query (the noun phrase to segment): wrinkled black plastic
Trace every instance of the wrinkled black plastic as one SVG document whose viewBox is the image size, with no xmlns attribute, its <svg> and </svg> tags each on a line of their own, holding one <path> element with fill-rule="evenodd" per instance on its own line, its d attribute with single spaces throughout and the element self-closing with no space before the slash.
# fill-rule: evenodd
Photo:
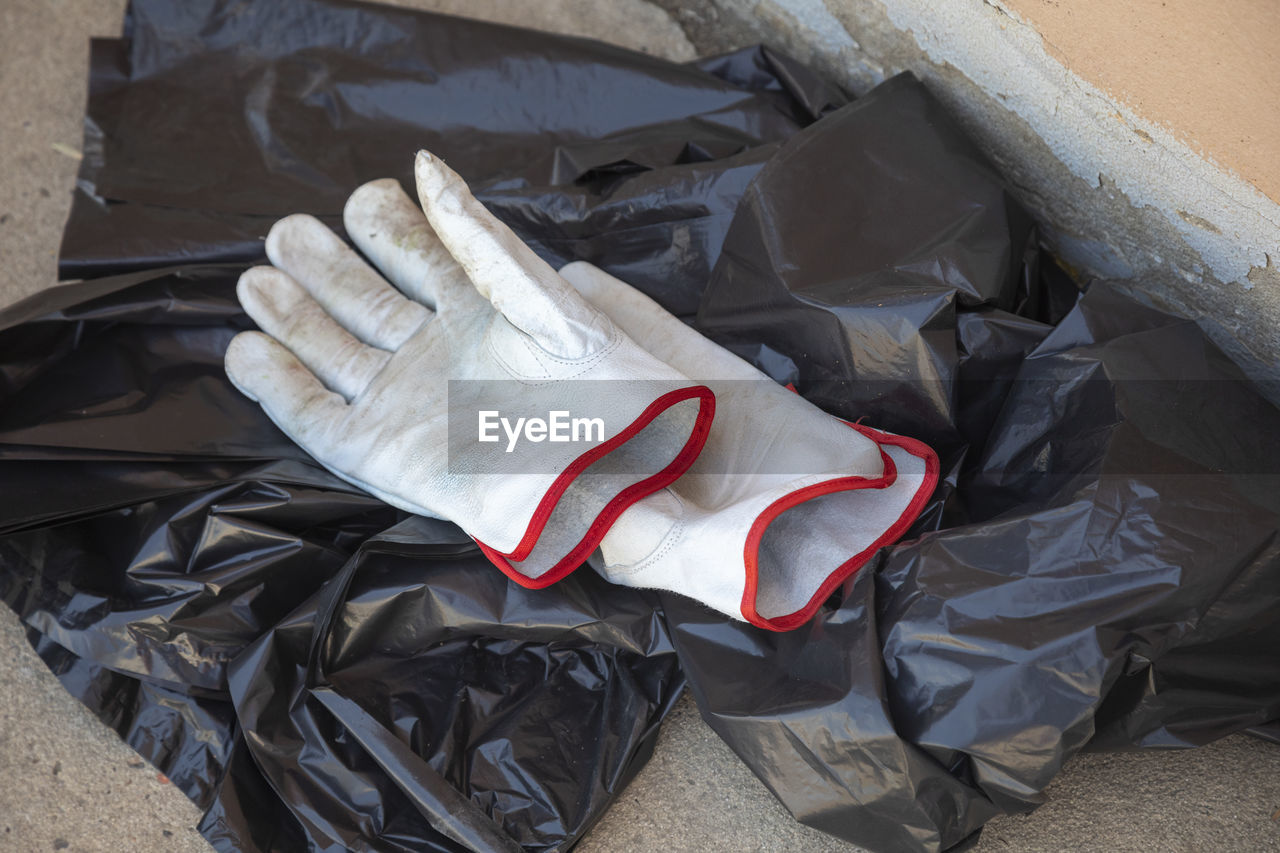
<svg viewBox="0 0 1280 853">
<path fill-rule="evenodd" d="M 1242 728 L 1271 733 L 1280 711 L 1279 416 L 1197 328 L 1096 284 L 1082 294 L 1039 248 L 1034 226 L 990 165 L 916 80 L 899 76 L 853 104 L 792 60 L 760 48 L 683 67 L 581 40 L 336 0 L 134 0 L 125 39 L 94 42 L 85 162 L 62 249 L 66 276 L 114 276 L 49 290 L 0 316 L 0 595 L 28 624 L 33 645 L 65 685 L 208 811 L 201 829 L 220 850 L 547 850 L 571 847 L 648 756 L 659 723 L 687 678 L 706 718 L 799 819 L 875 850 L 941 849 L 961 844 L 994 814 L 1031 808 L 1064 761 L 1082 747 L 1191 746 Z M 225 343 L 246 324 L 232 286 L 277 215 L 306 210 L 333 222 L 349 190 L 366 179 L 407 176 L 416 147 L 442 152 L 498 214 L 551 261 L 597 261 L 831 412 L 926 439 L 940 452 L 945 481 L 910 536 L 852 579 L 808 627 L 780 635 L 729 622 L 684 599 L 610 587 L 587 570 L 536 593 L 511 585 L 450 525 L 404 516 L 320 470 L 224 380 Z"/>
<path fill-rule="evenodd" d="M 960 844 L 994 814 L 1030 809 L 1066 759 L 1084 747 L 1190 746 L 1273 719 L 1280 713 L 1280 415 L 1193 323 L 1140 305 L 1100 282 L 1075 303 L 1069 283 L 1052 266 L 1037 274 L 1028 221 L 982 156 L 916 81 L 900 76 L 788 141 L 761 172 L 741 203 L 697 317 L 702 330 L 740 351 L 762 346 L 792 365 L 797 390 L 830 410 L 925 437 L 939 452 L 950 481 L 934 498 L 945 503 L 915 528 L 924 535 L 887 550 L 849 584 L 841 604 L 798 631 L 779 636 L 708 617 L 673 595 L 663 601 L 690 684 L 707 719 L 801 820 L 876 850 L 944 849 Z"/>
<path fill-rule="evenodd" d="M 133 2 L 124 39 L 95 41 L 85 160 L 63 246 L 64 275 L 117 275 L 48 291 L 0 314 L 0 596 L 24 617 L 39 652 L 71 690 L 208 811 L 202 829 L 220 849 L 565 849 L 584 833 L 650 753 L 657 727 L 684 683 L 653 595 L 615 590 L 587 572 L 538 594 L 508 584 L 453 527 L 406 518 L 319 469 L 225 380 L 221 357 L 232 335 L 249 326 L 234 298 L 234 280 L 262 255 L 262 235 L 279 214 L 302 209 L 334 220 L 351 187 L 391 173 L 408 182 L 412 151 L 429 145 L 485 190 L 483 196 L 555 261 L 606 256 L 616 273 L 661 282 L 693 312 L 739 195 L 776 144 L 844 98 L 789 60 L 758 48 L 685 68 L 591 42 L 349 2 Z"/>
<path fill-rule="evenodd" d="M 89 277 L 152 265 L 255 260 L 272 221 L 291 212 L 308 211 L 339 227 L 342 206 L 353 187 L 375 177 L 395 177 L 412 189 L 412 154 L 424 147 L 445 158 L 496 212 L 560 262 L 578 258 L 606 263 L 615 273 L 664 283 L 674 295 L 706 281 L 735 200 L 774 144 L 846 99 L 793 61 L 760 47 L 687 67 L 585 40 L 342 0 L 230 3 L 206 0 L 196 4 L 132 3 L 124 39 L 93 41 L 84 166 L 59 258 L 62 277 Z"/>
</svg>

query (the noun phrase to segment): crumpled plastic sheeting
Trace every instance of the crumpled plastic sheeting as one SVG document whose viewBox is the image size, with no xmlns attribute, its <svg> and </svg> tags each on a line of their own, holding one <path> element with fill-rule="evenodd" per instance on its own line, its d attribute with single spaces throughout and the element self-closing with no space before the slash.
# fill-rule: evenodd
<svg viewBox="0 0 1280 853">
<path fill-rule="evenodd" d="M 707 719 L 800 820 L 876 850 L 944 849 L 960 844 L 994 814 L 1030 809 L 1066 759 L 1084 747 L 1188 746 L 1269 721 L 1280 713 L 1280 415 L 1194 324 L 1138 304 L 1097 283 L 1059 319 L 1072 297 L 1061 278 L 1027 276 L 1026 226 L 988 165 L 917 82 L 901 76 L 790 140 L 761 172 L 741 203 L 697 319 L 704 331 L 740 350 L 767 346 L 774 361 L 790 364 L 798 390 L 836 413 L 918 434 L 938 447 L 954 488 L 930 523 L 940 528 L 887 550 L 852 581 L 841 604 L 798 631 L 779 636 L 707 617 L 672 595 L 663 601 L 691 687 Z"/>
<path fill-rule="evenodd" d="M 4 379 L 0 447 L 0 596 L 23 617 L 38 651 L 67 687 L 206 810 L 202 831 L 219 849 L 245 851 L 316 849 L 496 850 L 560 848 L 585 831 L 649 755 L 659 722 L 679 694 L 684 679 L 652 599 L 644 593 L 620 594 L 587 571 L 541 596 L 507 583 L 455 527 L 404 516 L 316 467 L 226 382 L 220 353 L 243 320 L 233 294 L 238 270 L 207 268 L 137 274 L 51 290 L 5 314 L 19 323 L 0 332 Z"/>
<path fill-rule="evenodd" d="M 546 597 L 519 590 L 495 575 L 471 541 L 451 525 L 415 518 L 370 539 L 336 580 L 230 663 L 230 693 L 256 765 L 289 804 L 311 840 L 331 840 L 335 849 L 358 849 L 372 837 L 386 850 L 557 850 L 584 831 L 650 756 L 659 721 L 680 693 L 681 676 L 663 624 L 646 595 L 617 597 L 610 586 L 584 572 Z M 327 744 L 328 760 L 321 769 L 289 744 Z"/>
<path fill-rule="evenodd" d="M 84 278 L 156 265 L 258 260 L 265 233 L 280 216 L 306 210 L 341 231 L 341 208 L 354 187 L 375 177 L 395 177 L 412 190 L 412 156 L 422 147 L 446 159 L 497 214 L 561 263 L 577 258 L 595 262 L 628 281 L 658 285 L 681 296 L 705 284 L 737 198 L 776 144 L 847 98 L 787 57 L 760 47 L 686 66 L 580 39 L 341 0 L 166 3 L 139 0 L 130 5 L 124 40 L 93 40 L 85 156 L 60 255 L 60 275 Z"/>
<path fill-rule="evenodd" d="M 473 543 L 451 525 L 414 518 L 372 536 L 343 564 L 278 523 L 289 517 L 321 526 L 326 509 L 354 496 L 294 493 L 260 483 L 218 494 L 182 495 L 188 509 L 240 568 L 235 573 L 210 566 L 181 571 L 142 568 L 154 554 L 136 554 L 126 574 L 148 574 L 169 594 L 152 596 L 150 614 L 140 606 L 108 613 L 81 630 L 62 625 L 77 603 L 22 601 L 34 646 L 65 686 L 208 811 L 200 828 L 216 847 L 226 850 L 557 850 L 588 827 L 650 755 L 659 722 L 677 697 L 683 680 L 660 617 L 645 594 L 622 596 L 588 572 L 540 597 L 495 577 Z M 33 587 L 60 582 L 87 598 L 94 582 L 73 575 L 86 553 L 64 553 L 43 563 Z M 31 549 L 48 540 L 44 530 L 5 537 L 5 566 L 35 563 Z M 129 528 L 111 514 L 92 523 L 110 537 Z M 289 611 L 289 595 L 263 589 L 275 585 L 312 594 Z M 189 675 L 154 659 L 163 655 L 202 669 Z M 234 610 L 245 617 L 247 631 L 234 631 Z M 393 511 L 354 495 L 384 517 Z M 357 530 L 340 510 L 346 534 Z M 167 534 L 181 527 L 170 513 Z M 95 575 L 112 577 L 100 560 Z M 218 548 L 206 543 L 196 560 Z"/>
<path fill-rule="evenodd" d="M 1195 327 L 1095 284 L 1083 295 L 1038 247 L 1034 225 L 984 158 L 913 78 L 897 77 L 852 104 L 793 61 L 761 48 L 682 67 L 585 41 L 334 0 L 210 0 L 189 4 L 134 0 L 124 40 L 95 41 L 85 161 L 62 251 L 65 276 L 118 275 L 52 289 L 0 315 L 0 594 L 29 624 L 33 644 L 65 685 L 208 811 L 201 829 L 219 849 L 551 850 L 571 847 L 646 758 L 659 722 L 687 677 L 705 717 L 800 820 L 875 850 L 941 849 L 965 843 L 991 815 L 1030 808 L 1066 758 L 1084 747 L 1188 746 L 1280 717 L 1277 413 Z M 586 570 L 545 591 L 523 591 L 490 569 L 453 527 L 402 515 L 321 471 L 225 381 L 220 361 L 228 339 L 245 326 L 232 286 L 278 214 L 307 210 L 333 223 L 352 186 L 390 173 L 405 182 L 416 147 L 443 152 L 498 214 L 553 263 L 582 258 L 601 264 L 831 412 L 926 439 L 941 453 L 946 480 L 911 535 L 846 584 L 810 626 L 782 635 L 728 622 L 687 600 L 608 586 Z"/>
<path fill-rule="evenodd" d="M 318 468 L 225 379 L 221 360 L 230 337 L 249 325 L 234 298 L 234 280 L 262 254 L 261 235 L 278 214 L 299 209 L 334 218 L 354 184 L 407 170 L 416 147 L 430 143 L 487 185 L 509 218 L 541 222 L 543 244 L 573 257 L 606 252 L 625 268 L 639 259 L 686 298 L 692 313 L 737 198 L 774 145 L 842 97 L 786 58 L 755 49 L 686 69 L 599 44 L 354 3 L 272 2 L 132 3 L 123 40 L 95 41 L 85 160 L 63 246 L 64 275 L 115 275 L 49 291 L 0 313 L 0 595 L 30 626 L 32 641 L 62 682 L 205 809 L 204 834 L 220 849 L 564 850 L 583 834 L 643 762 L 684 681 L 652 595 L 615 590 L 587 571 L 539 595 L 509 585 L 455 529 L 406 518 Z M 554 84 L 572 80 L 583 91 L 609 92 L 610 116 L 591 111 L 601 98 L 566 105 Z"/>
</svg>

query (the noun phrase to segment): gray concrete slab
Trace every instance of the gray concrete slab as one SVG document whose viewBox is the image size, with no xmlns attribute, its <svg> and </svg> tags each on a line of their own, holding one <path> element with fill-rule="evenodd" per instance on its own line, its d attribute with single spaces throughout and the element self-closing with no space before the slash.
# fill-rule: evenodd
<svg viewBox="0 0 1280 853">
<path fill-rule="evenodd" d="M 60 687 L 27 644 L 15 615 L 0 607 L 0 851 L 137 851 L 143 853 L 209 850 L 194 828 L 199 816 L 187 800 Z M 1280 747 L 1237 736 L 1196 751 L 1081 756 L 1050 786 L 1048 803 L 1033 814 L 992 821 L 978 851 L 1280 851 Z M 74 181 L 84 95 L 88 36 L 116 34 L 124 0 L 0 0 L 0 305 L 6 305 L 54 282 L 55 256 Z M 655 757 L 581 845 L 582 851 L 851 851 L 857 849 L 797 824 L 703 722 L 686 698 L 664 728 Z M 533 6 L 513 0 L 402 3 L 603 38 L 680 60 L 692 55 L 691 43 L 664 12 L 640 0 L 560 0 Z"/>
</svg>

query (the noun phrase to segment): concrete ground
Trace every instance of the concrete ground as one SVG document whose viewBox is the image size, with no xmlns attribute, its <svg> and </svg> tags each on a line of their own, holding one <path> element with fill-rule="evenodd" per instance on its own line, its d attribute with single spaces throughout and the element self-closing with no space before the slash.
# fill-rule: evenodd
<svg viewBox="0 0 1280 853">
<path fill-rule="evenodd" d="M 0 851 L 208 851 L 195 829 L 197 809 L 60 687 L 28 646 L 14 614 L 0 606 Z M 978 851 L 1280 851 L 1280 748 L 1238 735 L 1197 751 L 1082 756 L 1072 761 L 1049 790 L 1049 802 L 1034 814 L 991 821 Z M 124 0 L 0 0 L 0 305 L 6 305 L 55 281 L 56 250 L 77 171 L 89 35 L 117 35 Z M 664 728 L 655 757 L 578 849 L 585 851 L 836 851 L 857 849 L 797 824 L 701 720 L 686 698 Z M 594 36 L 681 60 L 694 54 L 690 42 L 666 13 L 642 0 L 554 0 L 531 7 L 516 0 L 416 1 L 413 5 Z"/>
</svg>

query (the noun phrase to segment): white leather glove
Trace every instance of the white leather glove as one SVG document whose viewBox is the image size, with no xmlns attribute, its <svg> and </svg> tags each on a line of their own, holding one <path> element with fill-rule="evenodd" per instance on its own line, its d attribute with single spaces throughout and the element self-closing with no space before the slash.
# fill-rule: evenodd
<svg viewBox="0 0 1280 853">
<path fill-rule="evenodd" d="M 540 587 L 558 580 L 586 559 L 617 515 L 635 501 L 667 485 L 689 467 L 705 439 L 714 409 L 713 395 L 649 354 L 591 305 L 472 197 L 464 182 L 438 159 L 422 151 L 415 164 L 421 211 L 393 180 L 375 181 L 356 190 L 344 209 L 344 225 L 355 242 L 395 288 L 315 218 L 295 214 L 276 223 L 265 242 L 271 265 L 245 272 L 236 289 L 241 303 L 263 332 L 243 332 L 230 343 L 225 360 L 228 375 L 281 429 L 330 471 L 396 507 L 455 522 L 476 540 L 494 564 L 522 585 Z M 603 421 L 595 442 L 527 440 L 512 448 L 507 436 L 481 443 L 475 412 L 457 412 L 473 389 L 504 388 L 499 405 L 515 414 L 558 412 Z"/>
<path fill-rule="evenodd" d="M 919 441 L 847 423 L 827 414 L 681 322 L 639 291 L 583 261 L 564 266 L 560 274 L 650 353 L 713 388 L 717 411 L 705 448 L 685 476 L 623 512 L 601 543 L 603 565 L 591 564 L 608 580 L 622 585 L 663 589 L 684 594 L 732 617 L 772 630 L 791 630 L 805 623 L 837 586 L 859 569 L 879 548 L 899 538 L 923 508 L 938 480 L 938 458 Z"/>
</svg>

